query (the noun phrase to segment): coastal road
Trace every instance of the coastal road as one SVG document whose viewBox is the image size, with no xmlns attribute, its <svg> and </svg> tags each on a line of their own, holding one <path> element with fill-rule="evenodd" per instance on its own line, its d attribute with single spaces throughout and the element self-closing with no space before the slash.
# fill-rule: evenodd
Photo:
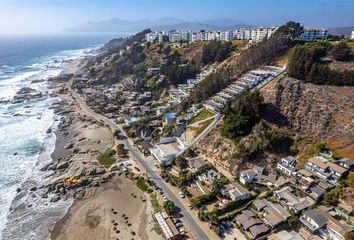
<svg viewBox="0 0 354 240">
<path fill-rule="evenodd" d="M 72 80 L 70 80 L 67 85 L 70 92 L 82 109 L 93 117 L 98 121 L 102 121 L 110 127 L 112 131 L 119 130 L 124 136 L 126 140 L 122 140 L 127 149 L 128 148 L 131 156 L 145 172 L 147 176 L 154 181 L 159 188 L 161 188 L 167 198 L 174 202 L 176 206 L 180 209 L 183 216 L 183 221 L 191 231 L 192 235 L 198 239 L 203 240 L 208 240 L 209 238 L 204 232 L 193 218 L 188 211 L 181 202 L 178 195 L 174 194 L 168 187 L 159 174 L 154 171 L 152 167 L 153 163 L 149 161 L 135 148 L 134 144 L 128 137 L 121 125 L 117 124 L 112 120 L 104 116 L 94 112 L 91 108 L 88 107 L 86 103 L 81 97 L 81 96 L 71 89 Z"/>
</svg>

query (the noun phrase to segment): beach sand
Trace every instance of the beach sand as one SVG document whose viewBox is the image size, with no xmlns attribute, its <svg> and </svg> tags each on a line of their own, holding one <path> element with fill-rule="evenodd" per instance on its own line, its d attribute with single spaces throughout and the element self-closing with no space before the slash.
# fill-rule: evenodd
<svg viewBox="0 0 354 240">
<path fill-rule="evenodd" d="M 157 235 L 153 228 L 154 224 L 152 217 L 153 210 L 147 194 L 142 193 L 136 186 L 134 181 L 128 179 L 123 176 L 119 177 L 115 177 L 111 182 L 104 184 L 93 197 L 84 200 L 76 201 L 64 218 L 56 224 L 52 232 L 51 239 L 56 240 L 68 240 L 111 239 L 151 239 L 155 240 L 162 239 L 161 235 Z M 125 221 L 123 214 L 128 217 Z M 113 209 L 118 213 L 112 212 Z"/>
<path fill-rule="evenodd" d="M 107 182 L 103 182 L 97 187 L 93 187 L 85 188 L 85 194 L 84 198 L 75 200 L 73 204 L 64 218 L 57 222 L 52 231 L 51 235 L 51 239 L 56 240 L 123 239 L 148 239 L 157 240 L 162 239 L 162 236 L 157 234 L 154 229 L 153 210 L 149 196 L 138 189 L 135 182 L 123 176 L 116 175 Z M 55 151 L 52 155 L 53 161 L 67 159 L 70 163 L 70 167 L 52 177 L 50 181 L 58 181 L 58 179 L 65 179 L 78 171 L 72 171 L 79 167 L 83 167 L 100 165 L 96 157 L 107 148 L 114 144 L 114 140 L 113 135 L 110 129 L 90 117 L 84 110 L 77 106 L 76 102 L 67 92 L 58 95 L 61 99 L 63 104 L 62 109 L 69 112 L 63 114 L 70 123 L 68 128 L 56 132 L 57 138 Z M 66 69 L 65 73 L 75 73 L 80 65 L 78 62 Z M 74 147 L 68 150 L 64 147 L 69 143 L 73 143 Z M 64 83 L 55 86 L 57 93 Z M 119 159 L 117 156 L 117 161 L 124 161 L 128 159 Z M 78 149 L 78 153 L 73 153 L 74 148 Z M 100 179 L 99 175 L 96 179 Z"/>
</svg>

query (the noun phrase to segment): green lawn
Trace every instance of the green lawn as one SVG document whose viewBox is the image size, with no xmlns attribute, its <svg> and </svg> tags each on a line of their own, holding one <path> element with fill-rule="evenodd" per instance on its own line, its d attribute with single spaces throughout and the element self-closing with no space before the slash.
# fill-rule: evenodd
<svg viewBox="0 0 354 240">
<path fill-rule="evenodd" d="M 113 155 L 116 153 L 115 150 L 111 149 L 106 149 L 104 153 L 101 153 L 98 157 L 99 162 L 105 167 L 107 168 L 111 166 L 112 164 L 116 162 L 116 160 Z"/>
<path fill-rule="evenodd" d="M 215 114 L 210 111 L 206 108 L 202 110 L 199 114 L 192 118 L 189 122 L 189 124 L 193 124 L 194 123 L 205 119 L 211 117 L 215 115 Z"/>
<path fill-rule="evenodd" d="M 141 190 L 145 192 L 148 190 L 148 187 L 146 183 L 144 178 L 143 177 L 139 177 L 137 181 L 137 187 Z"/>
</svg>

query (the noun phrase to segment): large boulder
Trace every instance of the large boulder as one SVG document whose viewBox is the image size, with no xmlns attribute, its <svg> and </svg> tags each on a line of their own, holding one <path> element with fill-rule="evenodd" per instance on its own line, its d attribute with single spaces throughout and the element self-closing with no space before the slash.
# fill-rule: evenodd
<svg viewBox="0 0 354 240">
<path fill-rule="evenodd" d="M 64 169 L 68 168 L 69 167 L 69 163 L 67 162 L 61 162 L 57 164 L 56 168 L 57 170 Z"/>
</svg>

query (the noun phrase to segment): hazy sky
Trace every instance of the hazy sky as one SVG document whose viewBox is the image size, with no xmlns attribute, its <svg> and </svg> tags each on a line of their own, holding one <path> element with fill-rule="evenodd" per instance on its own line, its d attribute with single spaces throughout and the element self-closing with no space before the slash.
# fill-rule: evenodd
<svg viewBox="0 0 354 240">
<path fill-rule="evenodd" d="M 186 20 L 200 21 L 208 19 L 225 18 L 237 19 L 252 25 L 279 25 L 289 20 L 299 21 L 306 26 L 322 26 L 326 27 L 341 26 L 354 26 L 354 0 L 0 0 L 0 33 L 59 32 L 63 29 L 90 21 L 100 21 L 112 18 L 119 18 L 128 20 L 147 19 L 155 19 L 167 17 L 171 17 Z"/>
</svg>

